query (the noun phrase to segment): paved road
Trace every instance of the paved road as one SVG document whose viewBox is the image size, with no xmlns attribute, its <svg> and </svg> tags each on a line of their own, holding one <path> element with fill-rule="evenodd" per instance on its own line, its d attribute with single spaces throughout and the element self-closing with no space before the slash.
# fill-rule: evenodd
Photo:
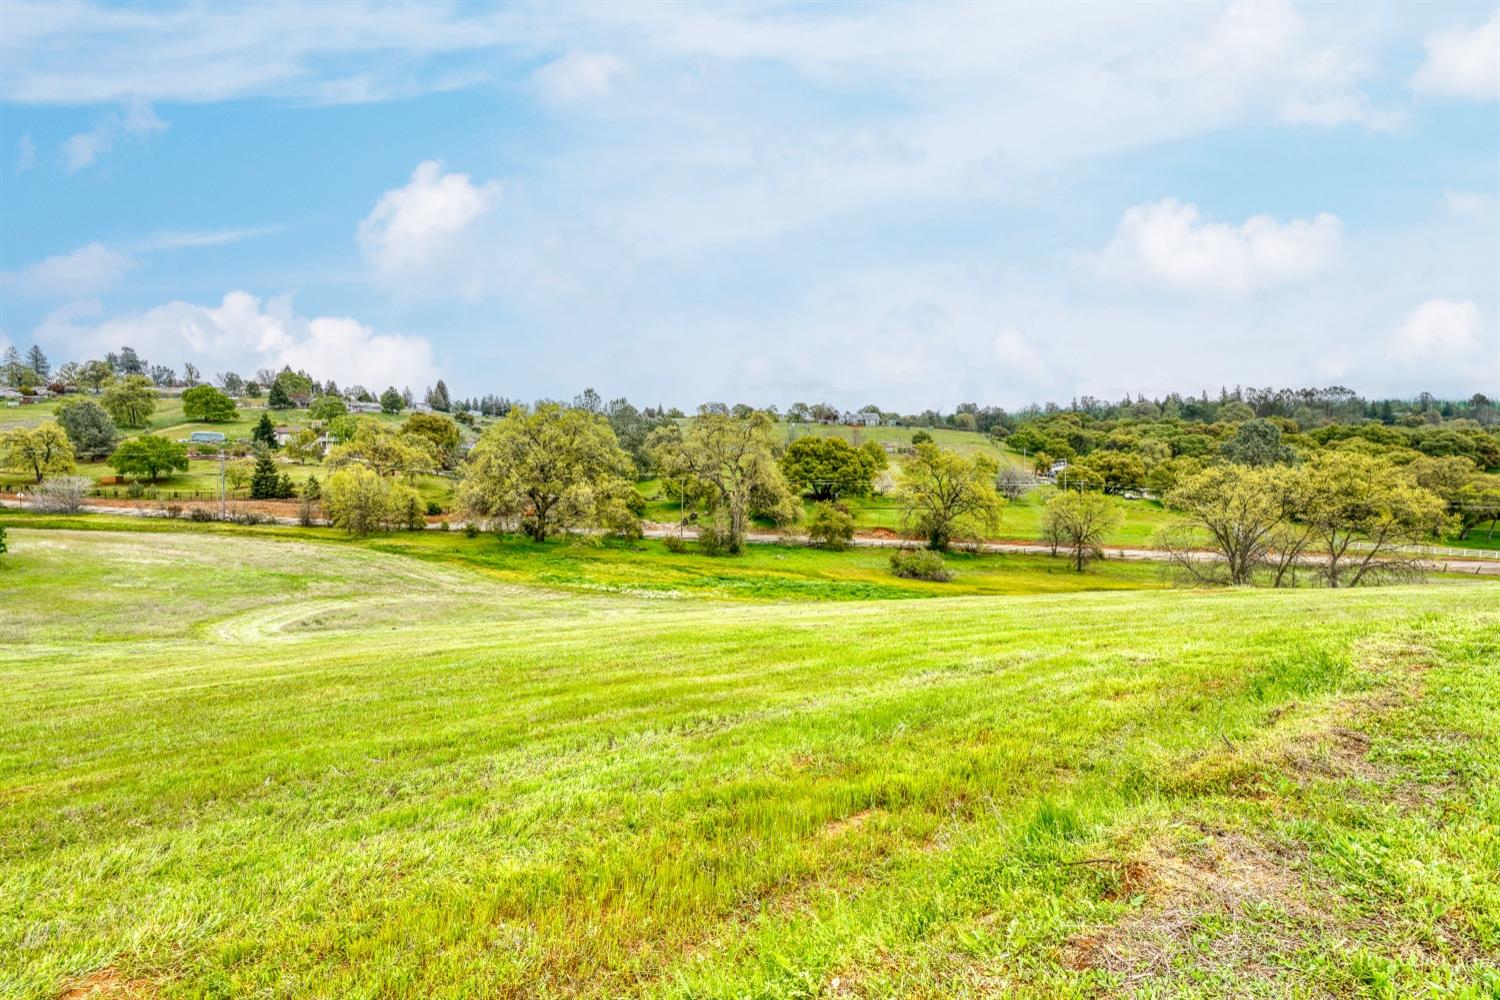
<svg viewBox="0 0 1500 1000">
<path fill-rule="evenodd" d="M 1500 577 L 1500 560 L 1481 555 L 1473 558 L 1453 559 L 1422 559 L 1416 564 L 1428 572 L 1447 572 Z M 1010 541 L 984 543 L 976 546 L 979 551 L 993 553 L 1051 554 L 1051 547 L 1042 544 Z M 1110 546 L 1104 549 L 1106 558 L 1162 562 L 1168 561 L 1168 554 L 1157 549 Z M 691 539 L 696 537 L 696 530 L 647 521 L 642 528 L 645 537 L 658 539 L 676 535 Z M 88 504 L 89 512 L 145 517 L 162 517 L 166 514 L 158 509 Z M 807 542 L 806 536 L 751 531 L 746 537 L 747 542 L 758 544 L 803 544 Z M 851 542 L 855 547 L 898 548 L 915 544 L 912 540 L 884 537 L 858 536 Z M 22 509 L 28 505 L 24 502 L 12 499 L 0 499 L 0 506 Z M 298 518 L 276 517 L 268 520 L 281 525 L 299 525 Z M 441 530 L 441 524 L 428 524 L 428 530 Z M 1203 552 L 1204 559 L 1216 558 L 1210 553 Z M 327 521 L 317 520 L 314 524 L 327 525 Z"/>
</svg>

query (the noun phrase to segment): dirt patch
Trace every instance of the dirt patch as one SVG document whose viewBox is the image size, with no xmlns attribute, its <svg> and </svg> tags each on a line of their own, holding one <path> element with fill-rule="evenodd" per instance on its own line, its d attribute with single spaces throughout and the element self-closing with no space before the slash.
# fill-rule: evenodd
<svg viewBox="0 0 1500 1000">
<path fill-rule="evenodd" d="M 1107 895 L 1118 900 L 1146 896 L 1141 908 L 1123 921 L 1077 935 L 1063 948 L 1062 963 L 1075 971 L 1104 970 L 1119 976 L 1122 993 L 1169 973 L 1182 955 L 1197 950 L 1196 932 L 1205 921 L 1231 925 L 1228 932 L 1216 933 L 1211 961 L 1216 967 L 1242 976 L 1275 979 L 1276 967 L 1270 961 L 1277 946 L 1294 947 L 1300 930 L 1314 926 L 1320 917 L 1304 901 L 1300 857 L 1291 849 L 1254 840 L 1241 833 L 1196 826 L 1196 838 L 1180 842 L 1154 841 L 1137 857 L 1121 865 L 1119 882 Z M 1264 920 L 1268 911 L 1277 913 L 1275 921 Z M 1245 924 L 1247 933 L 1236 930 Z"/>
<path fill-rule="evenodd" d="M 835 838 L 863 827 L 878 811 L 872 808 L 862 810 L 842 818 L 831 821 L 824 826 L 821 834 L 826 838 Z"/>
<path fill-rule="evenodd" d="M 58 1000 L 143 1000 L 157 995 L 156 989 L 145 981 L 128 979 L 112 967 L 106 966 L 77 981 L 59 994 Z"/>
</svg>

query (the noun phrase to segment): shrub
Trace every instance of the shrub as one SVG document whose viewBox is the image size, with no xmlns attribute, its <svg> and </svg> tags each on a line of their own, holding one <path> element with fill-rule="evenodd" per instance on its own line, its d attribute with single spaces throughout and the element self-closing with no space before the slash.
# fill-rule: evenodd
<svg viewBox="0 0 1500 1000">
<path fill-rule="evenodd" d="M 819 503 L 814 505 L 808 521 L 807 532 L 811 544 L 816 547 L 834 551 L 841 551 L 848 547 L 854 536 L 855 522 L 853 517 L 846 508 L 839 504 L 827 503 Z"/>
<path fill-rule="evenodd" d="M 138 480 L 132 480 L 127 487 L 127 496 L 132 499 L 139 499 L 145 494 L 145 484 Z"/>
<path fill-rule="evenodd" d="M 718 556 L 731 552 L 734 540 L 733 533 L 727 519 L 709 519 L 701 522 L 698 528 L 698 549 L 703 555 Z"/>
<path fill-rule="evenodd" d="M 681 554 L 686 552 L 688 547 L 684 538 L 680 535 L 673 534 L 663 538 L 663 544 L 667 551 L 676 554 Z"/>
<path fill-rule="evenodd" d="M 195 506 L 188 511 L 188 519 L 193 522 L 212 522 L 217 520 L 217 515 L 209 508 Z"/>
<path fill-rule="evenodd" d="M 947 582 L 953 579 L 954 572 L 946 567 L 941 556 L 936 551 L 925 550 L 899 550 L 892 554 L 890 561 L 892 573 L 897 577 L 938 582 Z"/>
<path fill-rule="evenodd" d="M 6 537 L 6 530 L 4 526 L 0 524 L 0 553 L 3 553 L 7 551 Z"/>
<path fill-rule="evenodd" d="M 32 505 L 41 510 L 52 513 L 74 514 L 79 512 L 92 484 L 86 476 L 55 476 L 47 480 L 32 492 Z"/>
<path fill-rule="evenodd" d="M 427 516 L 437 516 L 442 515 L 444 511 L 441 505 L 434 501 L 428 501 L 425 508 Z"/>
<path fill-rule="evenodd" d="M 466 537 L 472 539 L 477 538 L 480 533 L 478 525 L 471 521 L 465 523 L 463 531 Z"/>
</svg>

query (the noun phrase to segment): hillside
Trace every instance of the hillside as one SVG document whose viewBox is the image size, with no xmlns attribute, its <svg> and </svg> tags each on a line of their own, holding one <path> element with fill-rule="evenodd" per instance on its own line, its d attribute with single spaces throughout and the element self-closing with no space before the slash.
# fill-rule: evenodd
<svg viewBox="0 0 1500 1000">
<path fill-rule="evenodd" d="M 93 988 L 95 996 L 715 996 L 1406 995 L 1428 988 L 1480 997 L 1500 985 L 1500 853 L 1500 586 L 1471 583 L 1354 591 L 1150 591 L 829 602 L 770 588 L 693 587 L 683 575 L 644 591 L 624 584 L 654 571 L 583 559 L 561 580 L 567 546 L 528 562 L 490 539 L 493 556 L 460 562 L 435 539 L 334 542 L 316 532 L 55 530 L 14 517 L 0 575 L 7 613 L 1 622 L 0 994 L 27 998 Z M 713 573 L 784 580 L 828 571 L 803 565 L 780 574 L 770 551 L 750 562 L 714 562 Z"/>
</svg>

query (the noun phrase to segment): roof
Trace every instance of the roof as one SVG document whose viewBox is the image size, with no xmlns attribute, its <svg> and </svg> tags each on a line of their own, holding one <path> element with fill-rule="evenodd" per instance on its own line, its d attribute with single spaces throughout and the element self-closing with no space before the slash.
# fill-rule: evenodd
<svg viewBox="0 0 1500 1000">
<path fill-rule="evenodd" d="M 200 430 L 191 432 L 189 440 L 193 442 L 223 442 L 227 439 L 225 433 L 214 431 L 204 431 Z"/>
</svg>

